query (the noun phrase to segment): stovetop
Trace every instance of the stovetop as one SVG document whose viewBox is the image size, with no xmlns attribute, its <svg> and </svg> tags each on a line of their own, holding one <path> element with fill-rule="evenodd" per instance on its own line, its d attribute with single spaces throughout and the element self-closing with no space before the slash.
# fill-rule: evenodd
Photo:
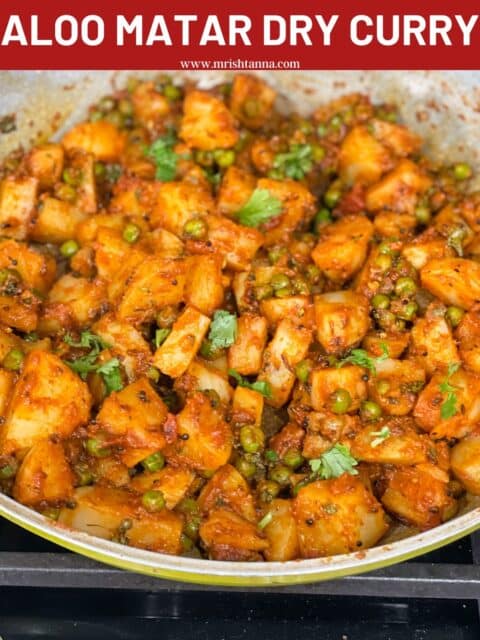
<svg viewBox="0 0 480 640">
<path fill-rule="evenodd" d="M 367 574 L 314 584 L 279 588 L 236 588 L 204 587 L 155 579 L 111 568 L 68 552 L 0 519 L 0 640 L 54 640 L 58 639 L 119 640 L 244 640 L 295 640 L 298 635 L 304 640 L 478 640 L 480 636 L 479 611 L 480 591 L 480 532 L 415 560 Z"/>
</svg>

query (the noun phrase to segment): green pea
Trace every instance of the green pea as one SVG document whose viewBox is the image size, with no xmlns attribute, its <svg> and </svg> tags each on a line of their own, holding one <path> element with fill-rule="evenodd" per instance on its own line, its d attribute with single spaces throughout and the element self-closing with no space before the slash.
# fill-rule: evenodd
<svg viewBox="0 0 480 640">
<path fill-rule="evenodd" d="M 300 276 L 295 277 L 292 282 L 294 292 L 300 295 L 309 295 L 311 292 L 310 287 L 308 283 L 305 279 Z"/>
<path fill-rule="evenodd" d="M 9 479 L 15 475 L 17 471 L 17 464 L 13 462 L 0 467 L 0 480 L 4 480 Z"/>
<path fill-rule="evenodd" d="M 121 114 L 128 117 L 133 115 L 133 106 L 130 100 L 126 99 L 127 98 L 123 98 L 119 101 L 118 105 L 118 109 Z"/>
<path fill-rule="evenodd" d="M 61 255 L 67 258 L 71 258 L 78 252 L 79 248 L 78 243 L 74 240 L 68 240 L 63 243 L 60 247 L 60 251 Z"/>
<path fill-rule="evenodd" d="M 67 185 L 74 186 L 78 186 L 80 177 L 78 173 L 78 172 L 71 168 L 65 168 L 62 174 L 62 179 Z"/>
<path fill-rule="evenodd" d="M 381 379 L 376 382 L 376 388 L 378 393 L 383 396 L 383 395 L 387 394 L 390 389 L 390 384 L 387 380 Z"/>
<path fill-rule="evenodd" d="M 15 283 L 22 283 L 22 278 L 19 272 L 16 269 L 4 268 L 0 270 L 0 286 L 3 286 L 7 284 L 11 285 Z"/>
<path fill-rule="evenodd" d="M 313 145 L 312 148 L 312 155 L 314 162 L 320 163 L 325 157 L 326 153 L 325 149 L 321 146 L 317 145 Z"/>
<path fill-rule="evenodd" d="M 334 413 L 341 414 L 346 413 L 349 409 L 352 403 L 352 399 L 350 393 L 345 389 L 339 388 L 332 394 L 331 399 L 331 409 Z"/>
<path fill-rule="evenodd" d="M 165 462 L 165 458 L 161 452 L 155 452 L 143 460 L 141 464 L 145 470 L 151 473 L 159 471 L 164 468 Z"/>
<path fill-rule="evenodd" d="M 60 508 L 48 507 L 45 509 L 41 511 L 42 515 L 52 520 L 58 520 L 58 519 L 60 515 Z"/>
<path fill-rule="evenodd" d="M 308 484 L 312 481 L 308 479 L 304 479 L 296 483 L 292 491 L 294 497 L 296 497 L 301 489 L 308 485 Z"/>
<path fill-rule="evenodd" d="M 269 470 L 269 479 L 277 483 L 281 486 L 285 486 L 289 484 L 290 480 L 291 473 L 291 469 L 284 465 L 278 465 Z"/>
<path fill-rule="evenodd" d="M 180 513 L 189 514 L 196 514 L 199 510 L 197 502 L 192 498 L 188 497 L 182 499 L 178 504 L 176 508 Z"/>
<path fill-rule="evenodd" d="M 343 120 L 340 114 L 336 114 L 336 115 L 332 117 L 329 123 L 329 127 L 332 129 L 337 130 L 342 126 L 343 122 Z"/>
<path fill-rule="evenodd" d="M 253 98 L 248 98 L 243 104 L 242 110 L 245 115 L 249 118 L 253 118 L 259 115 L 261 108 L 261 106 L 258 100 Z"/>
<path fill-rule="evenodd" d="M 264 480 L 258 487 L 258 491 L 261 501 L 265 502 L 269 502 L 276 497 L 279 493 L 281 488 L 279 484 L 272 480 Z"/>
<path fill-rule="evenodd" d="M 400 297 L 407 297 L 411 296 L 415 294 L 417 290 L 417 286 L 414 280 L 410 277 L 401 277 L 396 281 L 395 288 L 395 293 Z"/>
<path fill-rule="evenodd" d="M 184 235 L 199 240 L 203 239 L 207 236 L 208 228 L 206 222 L 200 218 L 192 218 L 186 222 L 183 228 Z"/>
<path fill-rule="evenodd" d="M 255 453 L 259 451 L 263 444 L 263 433 L 258 429 L 248 426 L 243 426 L 240 431 L 239 437 L 241 445 L 245 452 L 250 453 Z"/>
<path fill-rule="evenodd" d="M 327 128 L 325 124 L 319 124 L 317 127 L 317 134 L 319 137 L 323 137 L 325 136 L 327 132 Z"/>
<path fill-rule="evenodd" d="M 411 301 L 405 305 L 398 313 L 399 317 L 404 320 L 411 321 L 417 312 L 418 310 L 418 306 L 416 302 Z"/>
<path fill-rule="evenodd" d="M 116 111 L 112 111 L 105 116 L 105 120 L 117 128 L 121 129 L 124 125 L 124 117 L 120 112 L 115 110 Z"/>
<path fill-rule="evenodd" d="M 256 465 L 252 462 L 243 457 L 239 457 L 236 462 L 235 465 L 237 469 L 244 477 L 248 479 L 254 476 L 256 472 Z"/>
<path fill-rule="evenodd" d="M 453 328 L 457 327 L 460 322 L 465 314 L 464 310 L 458 307 L 453 306 L 449 306 L 446 311 L 445 316 L 447 320 Z"/>
<path fill-rule="evenodd" d="M 417 221 L 421 224 L 426 225 L 430 222 L 431 218 L 431 211 L 428 206 L 424 205 L 418 205 L 415 209 L 415 214 Z"/>
<path fill-rule="evenodd" d="M 326 205 L 329 209 L 333 209 L 336 205 L 340 199 L 342 194 L 340 189 L 332 184 L 324 195 L 324 201 Z"/>
<path fill-rule="evenodd" d="M 395 320 L 395 329 L 398 331 L 404 331 L 406 326 L 406 323 L 404 319 L 398 316 Z"/>
<path fill-rule="evenodd" d="M 467 179 L 472 176 L 472 170 L 469 164 L 462 162 L 460 163 L 456 163 L 453 168 L 453 172 L 454 178 L 458 181 L 462 181 Z"/>
<path fill-rule="evenodd" d="M 24 354 L 21 350 L 17 348 L 12 348 L 6 355 L 3 360 L 2 366 L 6 369 L 12 371 L 19 371 L 22 366 L 24 358 Z"/>
<path fill-rule="evenodd" d="M 227 168 L 232 165 L 235 161 L 235 152 L 230 149 L 224 149 L 214 151 L 214 157 L 215 161 L 220 168 Z"/>
<path fill-rule="evenodd" d="M 282 288 L 289 287 L 291 284 L 289 277 L 282 273 L 276 273 L 271 279 L 270 284 L 275 291 Z"/>
<path fill-rule="evenodd" d="M 269 449 L 267 450 L 266 450 L 264 455 L 265 459 L 269 462 L 277 462 L 279 458 L 279 457 L 275 450 Z"/>
<path fill-rule="evenodd" d="M 392 265 L 392 258 L 390 255 L 380 254 L 375 260 L 375 265 L 383 271 L 387 271 Z"/>
<path fill-rule="evenodd" d="M 105 112 L 109 112 L 113 110 L 115 108 L 116 104 L 116 100 L 111 96 L 105 96 L 99 101 L 98 106 L 101 111 Z"/>
<path fill-rule="evenodd" d="M 297 379 L 301 382 L 305 384 L 308 380 L 309 375 L 312 368 L 312 364 L 310 360 L 303 360 L 299 362 L 295 368 L 295 372 Z"/>
<path fill-rule="evenodd" d="M 94 480 L 94 477 L 91 471 L 87 466 L 80 465 L 75 468 L 75 472 L 77 476 L 79 486 L 87 486 L 92 484 Z"/>
<path fill-rule="evenodd" d="M 100 110 L 96 109 L 90 112 L 89 118 L 90 122 L 96 122 L 102 119 L 104 114 L 100 111 Z"/>
<path fill-rule="evenodd" d="M 303 457 L 299 451 L 295 449 L 291 449 L 284 455 L 283 460 L 284 464 L 293 469 L 296 469 L 301 466 L 304 461 Z"/>
<path fill-rule="evenodd" d="M 362 402 L 361 407 L 361 415 L 363 419 L 368 421 L 373 420 L 377 420 L 381 416 L 382 412 L 381 407 L 375 402 L 367 400 L 367 401 Z"/>
<path fill-rule="evenodd" d="M 330 209 L 325 208 L 321 208 L 317 213 L 314 220 L 314 224 L 315 228 L 321 227 L 328 223 L 332 222 L 332 218 Z"/>
<path fill-rule="evenodd" d="M 124 240 L 130 244 L 135 243 L 139 239 L 141 231 L 139 227 L 133 223 L 129 223 L 124 228 L 122 236 Z"/>
<path fill-rule="evenodd" d="M 94 167 L 94 173 L 97 178 L 102 179 L 103 179 L 106 173 L 106 168 L 104 163 L 102 162 L 95 162 Z"/>
<path fill-rule="evenodd" d="M 55 191 L 56 195 L 60 200 L 68 202 L 75 202 L 77 195 L 76 189 L 72 186 L 64 183 L 60 183 L 55 187 Z"/>
<path fill-rule="evenodd" d="M 194 542 L 188 535 L 184 534 L 182 534 L 180 538 L 181 543 L 183 552 L 187 553 L 191 551 L 192 550 L 194 546 Z"/>
<path fill-rule="evenodd" d="M 99 458 L 107 457 L 111 454 L 111 450 L 109 447 L 105 447 L 102 439 L 91 437 L 93 438 L 88 438 L 85 444 L 86 449 L 89 455 Z"/>
<path fill-rule="evenodd" d="M 268 256 L 269 260 L 272 265 L 277 263 L 280 258 L 286 254 L 287 250 L 283 247 L 277 248 L 277 247 L 270 250 L 269 249 Z"/>
<path fill-rule="evenodd" d="M 309 281 L 313 284 L 319 283 L 318 282 L 320 278 L 321 274 L 321 273 L 320 269 L 315 265 L 311 264 L 307 266 L 306 271 L 306 276 Z"/>
<path fill-rule="evenodd" d="M 153 382 L 156 383 L 158 382 L 160 378 L 160 374 L 159 370 L 152 366 L 151 368 L 150 366 L 146 373 L 147 377 Z"/>
<path fill-rule="evenodd" d="M 280 298 L 292 296 L 292 291 L 291 287 L 282 287 L 284 288 L 277 289 L 275 292 L 275 296 Z"/>
<path fill-rule="evenodd" d="M 281 180 L 285 177 L 283 172 L 279 169 L 275 168 L 274 169 L 270 169 L 267 173 L 267 177 L 273 180 Z"/>
<path fill-rule="evenodd" d="M 180 88 L 172 84 L 168 84 L 164 87 L 163 92 L 164 95 L 168 100 L 173 101 L 177 100 L 181 97 L 182 93 L 182 92 Z"/>
<path fill-rule="evenodd" d="M 392 250 L 389 244 L 384 242 L 382 242 L 378 247 L 378 251 L 380 255 L 392 255 Z"/>
<path fill-rule="evenodd" d="M 142 496 L 142 504 L 148 512 L 157 512 L 163 510 L 165 507 L 165 499 L 163 493 L 160 491 L 151 489 L 145 492 Z"/>
<path fill-rule="evenodd" d="M 192 518 L 187 520 L 184 525 L 184 532 L 189 539 L 193 540 L 197 538 L 200 525 L 200 518 L 196 517 L 197 518 Z"/>
<path fill-rule="evenodd" d="M 372 299 L 372 306 L 376 309 L 388 309 L 390 305 L 390 299 L 387 295 L 383 294 L 376 294 Z"/>
<path fill-rule="evenodd" d="M 214 161 L 213 154 L 211 151 L 200 150 L 196 150 L 194 154 L 194 158 L 197 163 L 204 167 L 211 167 Z"/>
</svg>

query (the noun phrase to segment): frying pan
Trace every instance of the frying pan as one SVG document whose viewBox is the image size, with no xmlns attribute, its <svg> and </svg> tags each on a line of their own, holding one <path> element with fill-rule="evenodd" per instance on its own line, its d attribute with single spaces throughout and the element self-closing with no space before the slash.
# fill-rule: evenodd
<svg viewBox="0 0 480 640">
<path fill-rule="evenodd" d="M 467 495 L 454 519 L 423 533 L 398 524 L 376 548 L 359 552 L 309 560 L 263 563 L 216 561 L 166 555 L 124 546 L 64 527 L 0 494 L 0 515 L 28 530 L 62 546 L 102 562 L 149 575 L 197 583 L 228 586 L 248 586 L 296 584 L 328 579 L 375 569 L 411 558 L 447 544 L 480 528 L 480 498 Z M 357 91 L 368 93 L 374 101 L 396 102 L 403 121 L 425 139 L 425 152 L 440 162 L 468 161 L 480 172 L 480 72 L 376 71 L 361 72 L 339 71 L 311 71 L 307 72 L 258 72 L 279 91 L 278 107 L 284 110 L 293 109 L 306 115 L 319 104 L 346 93 Z M 88 71 L 9 72 L 0 72 L 0 116 L 16 112 L 17 131 L 0 136 L 0 158 L 20 144 L 26 146 L 52 137 L 59 138 L 65 130 L 85 116 L 88 105 L 112 90 L 112 86 L 122 86 L 132 72 Z M 174 72 L 175 81 L 193 80 L 205 88 L 228 79 L 229 74 L 222 72 Z M 146 77 L 150 73 L 134 72 Z"/>
</svg>

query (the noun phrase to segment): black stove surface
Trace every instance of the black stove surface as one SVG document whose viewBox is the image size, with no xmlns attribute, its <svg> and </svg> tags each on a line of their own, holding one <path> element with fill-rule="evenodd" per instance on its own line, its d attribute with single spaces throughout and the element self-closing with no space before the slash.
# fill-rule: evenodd
<svg viewBox="0 0 480 640">
<path fill-rule="evenodd" d="M 0 640 L 112 639 L 117 640 L 258 640 L 405 640 L 478 640 L 480 636 L 478 601 L 480 597 L 480 567 L 476 562 L 480 556 L 480 536 L 476 534 L 413 561 L 368 574 L 322 583 L 281 588 L 231 589 L 190 585 L 154 579 L 114 569 L 70 553 L 0 519 Z"/>
</svg>

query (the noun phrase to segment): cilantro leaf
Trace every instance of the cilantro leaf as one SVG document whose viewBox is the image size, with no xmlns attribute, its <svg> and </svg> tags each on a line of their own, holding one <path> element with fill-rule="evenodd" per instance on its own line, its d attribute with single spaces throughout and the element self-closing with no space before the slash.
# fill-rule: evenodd
<svg viewBox="0 0 480 640">
<path fill-rule="evenodd" d="M 233 369 L 228 369 L 228 375 L 235 379 L 238 385 L 256 391 L 261 394 L 267 398 L 271 398 L 272 396 L 271 388 L 268 382 L 264 381 L 258 381 L 258 380 L 253 383 L 251 383 L 240 375 L 238 372 Z"/>
<path fill-rule="evenodd" d="M 87 330 L 82 332 L 80 338 L 79 343 L 74 341 L 70 334 L 66 334 L 63 339 L 65 343 L 72 347 L 81 348 L 89 348 L 95 350 L 99 353 L 101 349 L 108 348 L 109 346 L 101 337 Z"/>
<path fill-rule="evenodd" d="M 215 312 L 210 328 L 208 338 L 211 342 L 212 348 L 214 351 L 218 349 L 228 348 L 235 342 L 237 335 L 237 316 L 225 310 L 219 310 Z"/>
<path fill-rule="evenodd" d="M 293 144 L 290 148 L 289 152 L 276 154 L 273 163 L 273 168 L 281 171 L 287 177 L 297 180 L 301 180 L 313 167 L 312 148 L 310 144 Z"/>
<path fill-rule="evenodd" d="M 450 378 L 460 367 L 462 363 L 456 362 L 457 363 L 452 363 L 448 366 L 447 375 L 443 381 L 438 385 L 440 392 L 446 396 L 440 408 L 441 419 L 444 420 L 451 418 L 457 414 L 457 399 L 455 391 L 459 388 L 450 383 Z"/>
<path fill-rule="evenodd" d="M 345 473 L 352 475 L 358 475 L 358 471 L 354 467 L 358 465 L 357 460 L 350 454 L 350 450 L 345 445 L 337 444 L 330 449 L 322 454 L 319 458 L 310 460 L 309 463 L 313 473 L 320 476 L 320 478 L 325 480 L 339 477 Z"/>
<path fill-rule="evenodd" d="M 376 436 L 371 442 L 370 447 L 375 448 L 384 442 L 388 438 L 391 436 L 391 432 L 388 426 L 384 426 L 381 430 L 371 432 L 371 436 Z"/>
<path fill-rule="evenodd" d="M 155 178 L 165 182 L 173 180 L 175 178 L 177 167 L 178 156 L 173 149 L 177 141 L 174 132 L 170 129 L 167 133 L 154 141 L 146 151 L 146 155 L 154 160 L 156 167 L 156 171 Z"/>
<path fill-rule="evenodd" d="M 388 358 L 389 356 L 389 351 L 387 346 L 385 343 L 381 343 L 382 355 L 374 358 L 368 355 L 367 351 L 363 349 L 353 349 L 349 355 L 343 359 L 337 364 L 337 368 L 347 364 L 353 364 L 367 369 L 371 371 L 373 375 L 377 375 L 376 364 Z"/>
<path fill-rule="evenodd" d="M 84 380 L 86 380 L 88 373 L 93 372 L 97 370 L 97 366 L 94 364 L 99 353 L 93 352 L 89 354 L 76 359 L 72 361 L 64 361 L 68 366 Z"/>
<path fill-rule="evenodd" d="M 96 368 L 97 373 L 101 374 L 107 390 L 107 394 L 109 394 L 113 391 L 120 391 L 123 387 L 120 369 L 120 362 L 117 358 L 113 358 Z"/>
<path fill-rule="evenodd" d="M 257 227 L 280 213 L 282 209 L 282 204 L 280 200 L 271 195 L 267 189 L 256 188 L 253 192 L 246 204 L 235 214 L 238 220 L 242 225 L 250 227 Z"/>
<path fill-rule="evenodd" d="M 157 329 L 155 333 L 155 344 L 156 348 L 159 348 L 167 338 L 171 331 L 171 329 L 165 328 L 160 328 L 162 329 Z"/>
</svg>

